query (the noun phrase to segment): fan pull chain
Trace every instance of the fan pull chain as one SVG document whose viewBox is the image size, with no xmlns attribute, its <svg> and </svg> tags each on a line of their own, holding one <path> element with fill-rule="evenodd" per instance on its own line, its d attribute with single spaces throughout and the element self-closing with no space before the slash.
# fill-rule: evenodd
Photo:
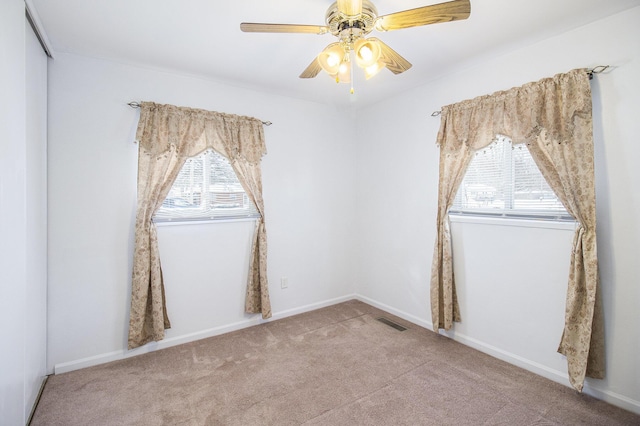
<svg viewBox="0 0 640 426">
<path fill-rule="evenodd" d="M 351 62 L 351 69 L 349 71 L 351 74 L 351 93 L 352 95 L 356 92 L 353 89 L 353 61 L 349 61 Z"/>
<path fill-rule="evenodd" d="M 354 93 L 354 77 L 353 63 L 355 59 L 355 53 L 352 49 L 350 52 L 350 85 L 351 83 L 350 94 L 353 95 Z"/>
</svg>

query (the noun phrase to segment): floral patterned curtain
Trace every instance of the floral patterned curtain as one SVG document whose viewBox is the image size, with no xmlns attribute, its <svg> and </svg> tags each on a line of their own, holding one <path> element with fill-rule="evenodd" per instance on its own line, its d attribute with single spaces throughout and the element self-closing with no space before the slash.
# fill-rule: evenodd
<svg viewBox="0 0 640 426">
<path fill-rule="evenodd" d="M 582 390 L 585 377 L 604 378 L 604 349 L 603 318 L 600 300 L 596 238 L 595 189 L 593 147 L 591 91 L 587 69 L 578 69 L 518 87 L 443 107 L 441 123 L 437 141 L 441 148 L 436 243 L 433 260 L 431 282 L 431 305 L 434 330 L 451 328 L 454 321 L 461 321 L 456 298 L 448 212 L 474 152 L 490 144 L 498 134 L 510 137 L 514 144 L 526 143 L 533 158 L 547 181 L 578 224 L 573 243 L 567 295 L 564 330 L 558 351 L 567 357 L 570 384 L 578 390 Z"/>
<path fill-rule="evenodd" d="M 267 249 L 260 165 L 261 158 L 266 152 L 262 123 L 258 119 L 182 107 L 142 102 L 136 137 L 139 143 L 138 176 L 138 199 L 135 229 L 135 238 L 128 345 L 130 349 L 164 338 L 164 330 L 170 327 L 165 301 L 164 288 L 156 231 L 152 218 L 166 197 L 186 160 L 208 149 L 213 149 L 228 158 L 245 190 L 260 212 L 251 254 L 246 303 L 246 311 L 252 313 L 262 313 L 263 318 L 269 318 L 271 314 L 266 269 L 266 253 Z"/>
</svg>

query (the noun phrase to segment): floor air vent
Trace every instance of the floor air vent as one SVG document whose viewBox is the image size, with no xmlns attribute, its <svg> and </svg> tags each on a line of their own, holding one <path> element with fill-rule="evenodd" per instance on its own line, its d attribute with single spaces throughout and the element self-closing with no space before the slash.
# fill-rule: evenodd
<svg viewBox="0 0 640 426">
<path fill-rule="evenodd" d="M 380 317 L 376 320 L 391 327 L 399 331 L 403 331 L 407 330 L 407 328 L 392 321 L 388 319 L 383 317 Z"/>
</svg>

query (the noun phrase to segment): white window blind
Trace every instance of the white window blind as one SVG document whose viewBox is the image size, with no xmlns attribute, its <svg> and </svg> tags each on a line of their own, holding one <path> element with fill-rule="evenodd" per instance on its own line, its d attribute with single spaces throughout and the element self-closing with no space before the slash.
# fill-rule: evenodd
<svg viewBox="0 0 640 426">
<path fill-rule="evenodd" d="M 512 145 L 510 138 L 499 135 L 492 144 L 477 152 L 470 163 L 453 205 L 450 210 L 451 213 L 504 216 L 564 220 L 573 220 L 554 192 L 549 186 L 535 163 L 525 144 Z"/>
<path fill-rule="evenodd" d="M 260 216 L 255 206 L 247 196 L 234 171 L 226 158 L 214 151 L 208 150 L 197 156 L 190 158 L 186 161 L 161 207 L 154 216 L 155 222 L 229 219 L 242 218 L 255 218 Z"/>
</svg>

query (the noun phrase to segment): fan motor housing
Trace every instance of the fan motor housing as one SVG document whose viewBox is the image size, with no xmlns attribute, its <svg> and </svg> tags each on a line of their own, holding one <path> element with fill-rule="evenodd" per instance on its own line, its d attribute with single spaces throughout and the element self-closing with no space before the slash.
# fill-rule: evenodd
<svg viewBox="0 0 640 426">
<path fill-rule="evenodd" d="M 326 23 L 329 30 L 334 36 L 343 39 L 347 39 L 354 36 L 361 37 L 371 32 L 374 28 L 375 22 L 378 16 L 376 7 L 369 1 L 362 0 L 362 13 L 355 16 L 347 16 L 341 13 L 335 1 L 328 9 L 326 13 Z"/>
</svg>

